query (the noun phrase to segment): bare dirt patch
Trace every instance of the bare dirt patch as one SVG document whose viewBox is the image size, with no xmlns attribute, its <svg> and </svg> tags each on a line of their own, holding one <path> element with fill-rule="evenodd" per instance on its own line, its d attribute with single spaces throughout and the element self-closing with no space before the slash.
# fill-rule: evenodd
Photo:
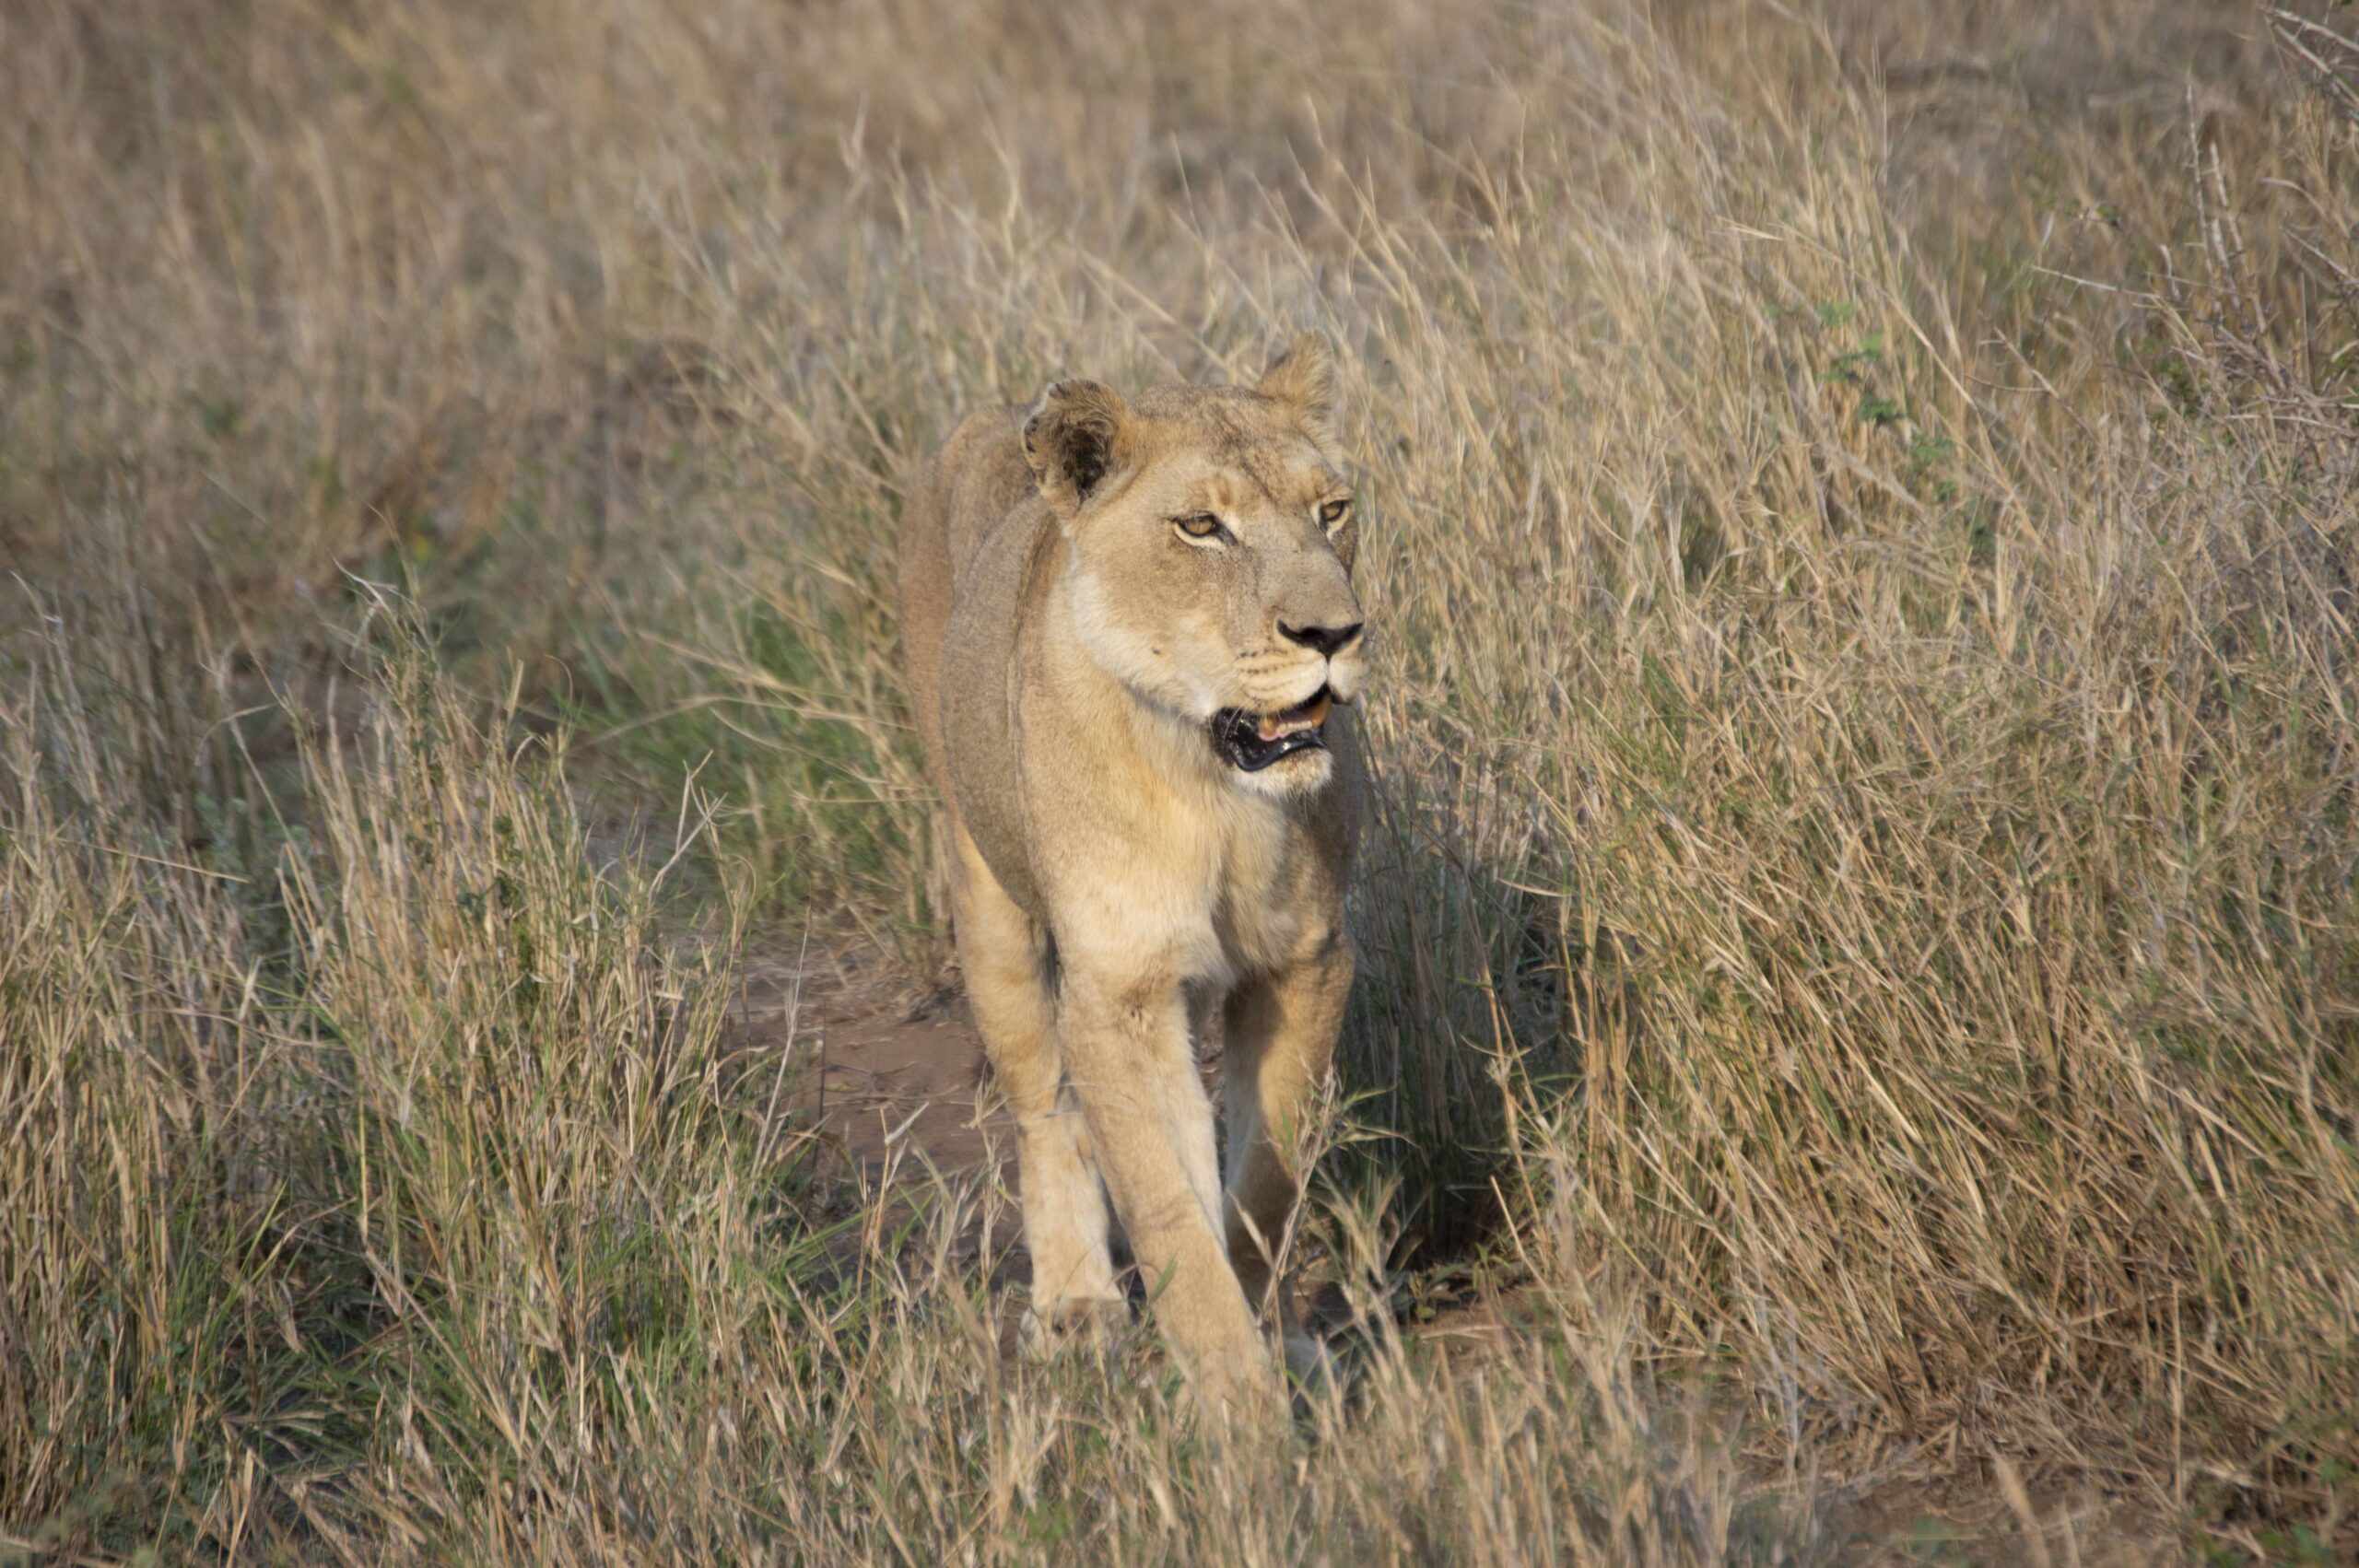
<svg viewBox="0 0 2359 1568">
<path fill-rule="evenodd" d="M 913 999 L 905 986 L 855 958 L 782 954 L 749 956 L 737 1024 L 740 1047 L 758 1057 L 782 1051 L 780 1110 L 816 1132 L 859 1173 L 873 1177 L 906 1164 L 913 1175 L 931 1169 L 946 1175 L 979 1169 L 996 1158 L 1013 1180 L 1014 1124 L 1003 1101 L 991 1090 L 980 1040 L 960 998 Z"/>
</svg>

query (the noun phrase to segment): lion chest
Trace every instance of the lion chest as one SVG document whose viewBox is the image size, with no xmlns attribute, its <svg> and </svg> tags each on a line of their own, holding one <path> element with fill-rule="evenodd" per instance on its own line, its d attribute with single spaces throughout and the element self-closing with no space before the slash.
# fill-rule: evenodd
<svg viewBox="0 0 2359 1568">
<path fill-rule="evenodd" d="M 1333 922 L 1332 890 L 1319 858 L 1319 844 L 1293 813 L 1269 810 L 1262 802 L 1250 801 L 1221 823 L 1215 874 L 1204 901 L 1213 934 L 1231 974 L 1265 973 L 1289 965 L 1317 932 Z"/>
<path fill-rule="evenodd" d="M 1096 967 L 1221 990 L 1248 976 L 1283 969 L 1340 918 L 1317 841 L 1297 818 L 1229 790 L 1166 791 L 1135 778 L 1121 783 L 1146 786 L 1068 792 L 1056 817 L 1062 831 L 1036 847 L 1035 862 L 1046 872 L 1052 933 L 1060 950 Z"/>
</svg>

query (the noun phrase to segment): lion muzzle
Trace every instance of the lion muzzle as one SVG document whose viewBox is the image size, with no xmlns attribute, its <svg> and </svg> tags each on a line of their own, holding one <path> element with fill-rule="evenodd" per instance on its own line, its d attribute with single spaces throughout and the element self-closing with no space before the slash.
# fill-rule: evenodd
<svg viewBox="0 0 2359 1568">
<path fill-rule="evenodd" d="M 1335 697 L 1330 687 L 1322 685 L 1312 696 L 1296 707 L 1271 714 L 1257 714 L 1238 708 L 1224 708 L 1215 713 L 1209 724 L 1215 751 L 1232 766 L 1245 772 L 1259 772 L 1295 752 L 1326 748 L 1323 727 Z"/>
</svg>

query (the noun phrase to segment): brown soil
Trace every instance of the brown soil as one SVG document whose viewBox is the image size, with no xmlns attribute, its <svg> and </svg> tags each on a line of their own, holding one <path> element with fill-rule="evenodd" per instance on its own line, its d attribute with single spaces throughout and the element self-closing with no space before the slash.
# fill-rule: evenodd
<svg viewBox="0 0 2359 1568">
<path fill-rule="evenodd" d="M 814 1129 L 859 1173 L 874 1178 L 910 1161 L 949 1174 L 980 1168 L 995 1152 L 1012 1181 L 1013 1124 L 1003 1101 L 990 1090 L 981 1046 L 960 999 L 916 1001 L 892 979 L 844 961 L 815 956 L 800 965 L 790 956 L 748 960 L 738 1043 L 757 1054 L 782 1047 L 795 1054 L 783 1094 L 797 1123 Z"/>
</svg>

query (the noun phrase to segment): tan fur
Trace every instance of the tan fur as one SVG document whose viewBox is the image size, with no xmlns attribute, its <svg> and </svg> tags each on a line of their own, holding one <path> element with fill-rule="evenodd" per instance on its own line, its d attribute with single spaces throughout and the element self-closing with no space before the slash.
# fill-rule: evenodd
<svg viewBox="0 0 2359 1568">
<path fill-rule="evenodd" d="M 1353 968 L 1341 907 L 1365 790 L 1345 703 L 1360 686 L 1363 639 L 1325 649 L 1302 638 L 1356 627 L 1362 616 L 1348 579 L 1356 521 L 1322 521 L 1320 507 L 1345 496 L 1333 450 L 1332 365 L 1324 339 L 1304 336 L 1255 388 L 1167 388 L 1131 403 L 1095 382 L 1056 382 L 1032 409 L 987 411 L 963 423 L 925 471 L 905 510 L 901 588 L 905 660 L 930 773 L 941 796 L 958 951 L 991 1061 L 1015 1104 L 1036 1334 L 1119 1310 L 1100 1176 L 1152 1289 L 1158 1322 L 1193 1379 L 1223 1403 L 1263 1403 L 1274 1387 L 1257 1316 L 1298 1189 L 1292 1141 L 1309 1100 L 1326 1078 Z M 1219 708 L 1273 714 L 1304 703 L 1324 685 L 1339 701 L 1324 725 L 1328 744 L 1246 773 L 1222 760 L 1207 725 Z M 1223 1016 L 1229 1155 L 1224 1176 L 1195 1055 L 1203 1023 Z M 1223 521 L 1223 538 L 1191 541 L 1173 520 L 1210 513 Z"/>
</svg>

